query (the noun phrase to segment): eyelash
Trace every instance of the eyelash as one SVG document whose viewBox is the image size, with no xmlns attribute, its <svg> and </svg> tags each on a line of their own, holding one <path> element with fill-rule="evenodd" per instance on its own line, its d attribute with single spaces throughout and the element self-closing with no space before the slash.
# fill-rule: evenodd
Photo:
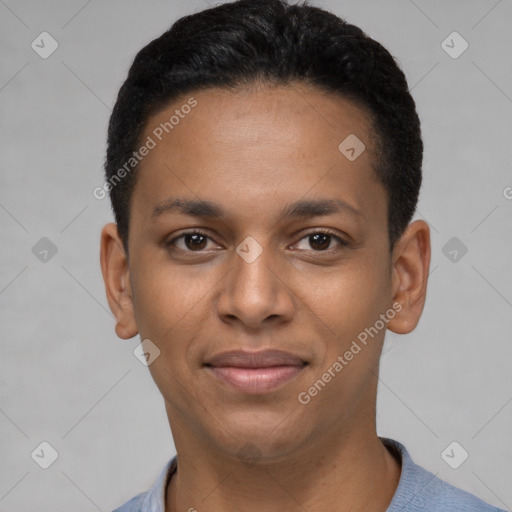
<svg viewBox="0 0 512 512">
<path fill-rule="evenodd" d="M 330 236 L 335 239 L 339 242 L 340 246 L 345 247 L 349 246 L 348 242 L 343 239 L 335 232 L 325 227 L 324 229 L 313 231 L 305 234 L 299 241 L 301 241 L 304 239 L 316 234 L 322 234 Z M 176 241 L 183 238 L 188 235 L 198 234 L 203 236 L 209 239 L 209 240 L 213 240 L 208 233 L 205 232 L 200 229 L 192 229 L 182 233 L 165 243 L 166 247 L 172 247 Z M 319 253 L 328 253 L 333 250 L 332 249 L 318 250 L 311 250 L 312 252 Z M 189 250 L 183 250 L 184 252 L 193 253 L 200 253 L 204 251 L 202 250 L 195 251 Z"/>
</svg>

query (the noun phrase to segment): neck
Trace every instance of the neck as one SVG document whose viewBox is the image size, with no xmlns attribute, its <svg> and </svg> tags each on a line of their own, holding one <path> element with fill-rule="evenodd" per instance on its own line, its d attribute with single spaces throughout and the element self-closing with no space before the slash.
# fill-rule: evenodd
<svg viewBox="0 0 512 512">
<path fill-rule="evenodd" d="M 306 448 L 283 460 L 271 462 L 247 458 L 241 460 L 215 453 L 205 447 L 195 450 L 178 451 L 178 470 L 170 480 L 166 495 L 166 512 L 188 511 L 209 512 L 249 511 L 254 512 L 300 511 L 317 512 L 334 509 L 339 512 L 386 511 L 393 497 L 400 478 L 400 464 L 383 445 L 373 428 L 365 430 L 360 428 L 351 432 L 342 433 L 338 430 L 334 435 L 323 435 L 321 443 L 312 441 Z"/>
</svg>

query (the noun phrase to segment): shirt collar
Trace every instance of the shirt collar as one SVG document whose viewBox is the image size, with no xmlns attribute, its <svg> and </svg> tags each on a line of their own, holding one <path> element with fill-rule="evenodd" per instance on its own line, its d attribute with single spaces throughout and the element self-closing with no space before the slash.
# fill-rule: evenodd
<svg viewBox="0 0 512 512">
<path fill-rule="evenodd" d="M 399 483 L 396 490 L 388 511 L 399 510 L 407 503 L 402 503 L 404 494 L 404 489 L 414 481 L 416 465 L 412 460 L 405 446 L 399 442 L 390 438 L 380 437 L 384 445 L 400 459 L 402 468 Z M 151 489 L 147 493 L 140 509 L 146 512 L 165 512 L 165 498 L 166 490 L 169 480 L 176 471 L 177 467 L 177 456 L 173 456 L 167 463 L 160 473 Z"/>
<path fill-rule="evenodd" d="M 152 488 L 147 493 L 141 507 L 141 510 L 149 512 L 165 512 L 165 498 L 166 490 L 169 480 L 176 471 L 177 467 L 177 456 L 174 456 L 165 466 L 157 478 Z"/>
</svg>

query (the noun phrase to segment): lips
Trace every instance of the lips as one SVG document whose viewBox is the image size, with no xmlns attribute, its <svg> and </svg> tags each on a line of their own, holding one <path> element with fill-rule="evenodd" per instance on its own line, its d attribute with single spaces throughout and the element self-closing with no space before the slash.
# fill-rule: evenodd
<svg viewBox="0 0 512 512">
<path fill-rule="evenodd" d="M 214 377 L 237 391 L 253 394 L 267 392 L 280 387 L 294 378 L 309 364 L 301 357 L 287 352 L 276 350 L 266 350 L 258 352 L 234 351 L 220 353 L 209 359 L 205 365 L 206 370 Z"/>
</svg>

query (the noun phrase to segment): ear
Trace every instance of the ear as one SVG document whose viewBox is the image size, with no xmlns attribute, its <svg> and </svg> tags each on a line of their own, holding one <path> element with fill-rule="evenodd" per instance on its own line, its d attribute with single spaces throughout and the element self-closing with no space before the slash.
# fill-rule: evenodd
<svg viewBox="0 0 512 512">
<path fill-rule="evenodd" d="M 431 257 L 430 236 L 430 228 L 424 220 L 416 220 L 410 224 L 395 246 L 392 257 L 393 264 L 392 275 L 392 283 L 393 303 L 401 304 L 401 308 L 395 317 L 388 322 L 388 329 L 398 334 L 405 334 L 411 332 L 417 326 L 425 304 L 427 284 Z"/>
<path fill-rule="evenodd" d="M 110 308 L 116 319 L 116 325 L 115 329 L 117 336 L 123 339 L 128 339 L 134 337 L 138 332 L 135 320 L 128 266 L 128 259 L 122 242 L 118 234 L 117 225 L 113 223 L 109 223 L 102 228 L 101 237 L 100 260 L 107 298 Z"/>
</svg>

